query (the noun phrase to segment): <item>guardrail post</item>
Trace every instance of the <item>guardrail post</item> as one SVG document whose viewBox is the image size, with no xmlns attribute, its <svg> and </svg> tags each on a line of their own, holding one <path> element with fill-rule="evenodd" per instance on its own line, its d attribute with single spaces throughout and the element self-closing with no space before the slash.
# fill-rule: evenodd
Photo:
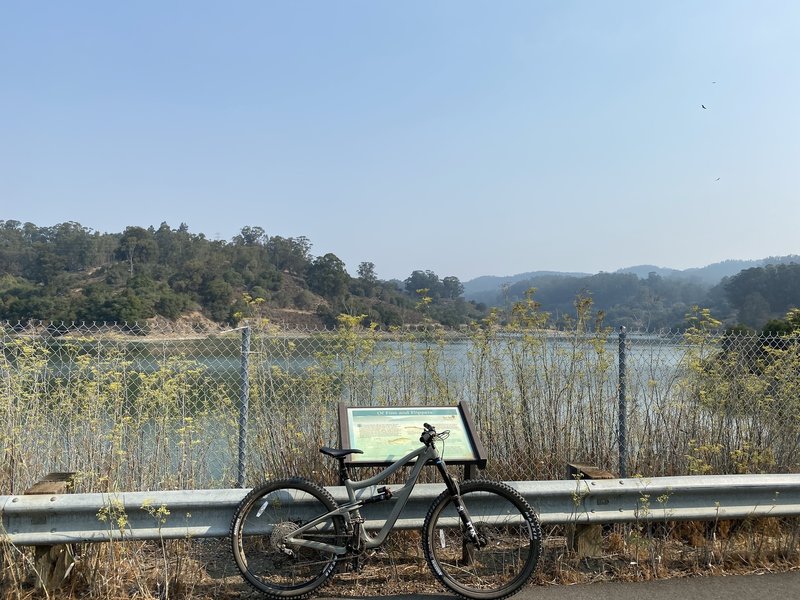
<svg viewBox="0 0 800 600">
<path fill-rule="evenodd" d="M 37 577 L 36 587 L 44 589 L 48 596 L 62 585 L 72 570 L 75 554 L 72 546 L 68 544 L 58 544 L 56 545 L 40 545 L 34 546 L 34 559 Z M 72 489 L 75 472 L 54 472 L 46 475 L 25 492 L 26 495 L 45 495 L 69 493 Z"/>
<path fill-rule="evenodd" d="M 237 487 L 243 488 L 245 481 L 247 438 L 247 432 L 249 413 L 249 395 L 250 391 L 249 378 L 249 363 L 251 330 L 248 324 L 242 330 L 241 357 L 241 375 L 240 398 L 239 425 L 238 453 L 237 474 Z"/>
<path fill-rule="evenodd" d="M 618 446 L 619 444 L 619 476 L 622 478 L 627 478 L 627 427 L 626 420 L 627 416 L 626 399 L 626 328 L 622 325 L 619 329 L 619 365 L 618 370 L 619 386 L 619 411 L 618 415 L 619 431 Z"/>
<path fill-rule="evenodd" d="M 603 552 L 603 528 L 601 524 L 594 523 L 592 524 L 568 524 L 567 529 L 567 544 L 569 549 L 577 553 L 578 558 L 602 556 Z M 615 475 L 609 471 L 604 470 L 592 465 L 577 463 L 569 463 L 567 472 L 568 478 L 575 481 L 586 480 L 614 479 Z"/>
</svg>

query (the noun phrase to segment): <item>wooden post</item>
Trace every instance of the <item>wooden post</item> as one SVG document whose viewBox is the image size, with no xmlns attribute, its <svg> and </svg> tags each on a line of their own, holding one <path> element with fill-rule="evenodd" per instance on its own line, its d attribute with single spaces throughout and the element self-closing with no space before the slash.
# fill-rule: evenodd
<svg viewBox="0 0 800 600">
<path fill-rule="evenodd" d="M 568 525 L 567 530 L 567 543 L 570 550 L 575 551 L 580 558 L 601 556 L 603 551 L 603 526 L 599 524 L 589 524 L 587 525 Z M 568 466 L 568 478 L 573 480 L 612 479 L 616 478 L 615 474 L 592 465 L 571 462 Z"/>
<path fill-rule="evenodd" d="M 74 548 L 70 545 L 34 546 L 34 553 L 35 566 L 38 576 L 36 587 L 45 589 L 48 593 L 57 589 L 66 579 L 74 562 Z M 44 495 L 63 494 L 72 492 L 74 472 L 53 472 L 41 479 L 24 493 L 28 495 Z"/>
</svg>

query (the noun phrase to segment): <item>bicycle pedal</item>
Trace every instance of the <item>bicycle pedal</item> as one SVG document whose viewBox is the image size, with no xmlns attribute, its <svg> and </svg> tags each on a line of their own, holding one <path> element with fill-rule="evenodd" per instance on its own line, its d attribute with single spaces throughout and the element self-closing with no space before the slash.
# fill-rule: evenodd
<svg viewBox="0 0 800 600">
<path fill-rule="evenodd" d="M 374 550 L 369 552 L 352 556 L 348 568 L 349 572 L 358 574 L 362 573 L 371 560 L 377 554 Z"/>
<path fill-rule="evenodd" d="M 352 573 L 357 574 L 363 572 L 363 565 L 360 557 L 354 557 L 349 557 L 349 560 L 340 561 L 340 572 L 347 573 Z"/>
</svg>

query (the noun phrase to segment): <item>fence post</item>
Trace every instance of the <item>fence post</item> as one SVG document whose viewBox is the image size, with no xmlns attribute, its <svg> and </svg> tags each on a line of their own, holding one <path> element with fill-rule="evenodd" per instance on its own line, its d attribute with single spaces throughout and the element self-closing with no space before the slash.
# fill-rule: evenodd
<svg viewBox="0 0 800 600">
<path fill-rule="evenodd" d="M 620 478 L 627 478 L 627 440 L 626 421 L 627 417 L 626 404 L 626 328 L 622 325 L 619 329 L 619 361 L 618 366 L 619 388 L 619 411 L 618 415 L 619 433 L 619 474 Z"/>
<path fill-rule="evenodd" d="M 251 330 L 248 324 L 242 330 L 241 357 L 241 378 L 240 401 L 239 424 L 238 456 L 237 475 L 237 487 L 243 488 L 245 480 L 247 436 L 247 430 L 249 411 L 249 367 L 250 345 Z"/>
</svg>

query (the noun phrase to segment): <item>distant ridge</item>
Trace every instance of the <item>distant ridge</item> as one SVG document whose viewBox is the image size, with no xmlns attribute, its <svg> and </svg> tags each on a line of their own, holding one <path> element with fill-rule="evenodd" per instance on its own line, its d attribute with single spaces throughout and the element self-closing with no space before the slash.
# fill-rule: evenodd
<svg viewBox="0 0 800 600">
<path fill-rule="evenodd" d="M 769 264 L 779 264 L 800 263 L 800 255 L 793 255 L 767 257 L 762 259 L 744 260 L 729 259 L 702 267 L 689 268 L 682 270 L 652 265 L 638 265 L 619 269 L 616 273 L 631 273 L 636 275 L 641 279 L 646 279 L 652 273 L 664 278 L 687 278 L 710 286 L 717 285 L 723 278 L 735 275 L 741 271 L 749 268 L 762 267 Z M 590 276 L 590 273 L 580 272 L 532 271 L 509 276 L 481 276 L 463 283 L 465 297 L 468 299 L 485 298 L 487 293 L 497 293 L 504 284 L 512 285 L 519 282 L 533 279 L 544 276 L 569 277 L 581 277 Z"/>
<path fill-rule="evenodd" d="M 649 277 L 650 273 L 654 273 L 659 276 L 664 277 L 681 276 L 684 274 L 681 270 L 650 265 L 637 265 L 634 266 L 623 268 L 615 272 L 620 273 L 631 273 L 637 275 L 640 279 L 645 279 Z"/>
<path fill-rule="evenodd" d="M 711 264 L 704 267 L 697 267 L 681 270 L 658 267 L 651 265 L 640 265 L 619 269 L 617 273 L 632 273 L 643 279 L 647 278 L 651 272 L 663 277 L 672 277 L 689 278 L 710 285 L 716 285 L 725 277 L 733 276 L 746 269 L 760 267 L 770 264 L 781 264 L 800 263 L 800 255 L 793 254 L 784 256 L 750 260 L 739 260 L 731 259 Z"/>
<path fill-rule="evenodd" d="M 590 273 L 574 272 L 538 271 L 532 271 L 509 276 L 481 276 L 463 283 L 465 296 L 469 298 L 471 294 L 489 291 L 493 292 L 499 290 L 503 285 L 507 284 L 511 285 L 518 282 L 544 276 L 582 277 L 591 275 Z"/>
</svg>

